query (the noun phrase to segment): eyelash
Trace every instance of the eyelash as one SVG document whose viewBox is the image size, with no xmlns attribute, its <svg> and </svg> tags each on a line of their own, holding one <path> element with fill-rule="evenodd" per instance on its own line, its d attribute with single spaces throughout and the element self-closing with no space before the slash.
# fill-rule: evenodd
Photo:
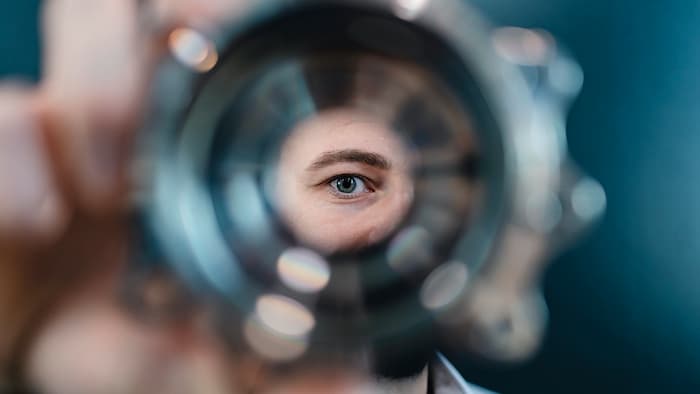
<svg viewBox="0 0 700 394">
<path fill-rule="evenodd" d="M 330 189 L 330 193 L 333 194 L 336 198 L 348 200 L 354 199 L 358 197 L 363 194 L 369 193 L 373 193 L 375 190 L 373 186 L 373 181 L 364 176 L 357 174 L 340 174 L 332 177 L 321 183 L 327 185 Z M 333 184 L 342 178 L 355 178 L 359 179 L 367 190 L 365 191 L 354 192 L 349 194 L 340 192 L 336 188 Z"/>
</svg>

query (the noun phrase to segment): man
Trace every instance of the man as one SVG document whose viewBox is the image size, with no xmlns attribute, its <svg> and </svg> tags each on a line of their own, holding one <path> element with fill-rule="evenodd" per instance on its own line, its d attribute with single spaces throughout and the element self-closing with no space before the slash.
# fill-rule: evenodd
<svg viewBox="0 0 700 394">
<path fill-rule="evenodd" d="M 36 88 L 7 84 L 0 89 L 0 323 L 0 377 L 22 381 L 40 393 L 92 394 L 111 393 L 379 393 L 472 392 L 442 358 L 416 376 L 397 380 L 382 379 L 354 366 L 334 365 L 283 373 L 268 369 L 252 355 L 228 353 L 220 339 L 195 318 L 164 324 L 149 324 L 126 313 L 117 296 L 121 276 L 127 263 L 128 231 L 127 211 L 129 143 L 138 124 L 152 67 L 161 49 L 163 27 L 179 24 L 214 24 L 235 14 L 245 1 L 205 0 L 154 0 L 147 2 L 116 0 L 56 0 L 46 3 L 44 15 L 44 69 L 42 82 Z M 400 154 L 383 162 L 377 156 L 389 156 L 388 152 L 373 152 L 376 166 L 368 165 L 388 178 L 380 184 L 395 191 L 383 194 L 378 182 L 371 184 L 369 176 L 345 169 L 319 183 L 327 196 L 342 200 L 345 209 L 359 202 L 366 210 L 376 203 L 392 211 L 385 220 L 365 228 L 350 226 L 357 233 L 334 239 L 320 239 L 308 232 L 310 224 L 301 219 L 290 219 L 302 239 L 328 253 L 358 243 L 372 242 L 390 232 L 410 204 L 412 195 L 408 161 Z M 366 152 L 361 145 L 346 149 L 322 149 L 310 165 L 312 176 L 338 165 L 357 165 L 358 152 Z M 372 120 L 359 115 L 339 112 L 305 125 L 298 135 L 318 132 L 318 122 L 333 124 L 352 118 L 352 124 L 370 124 L 376 135 L 393 145 L 391 152 L 401 152 L 401 144 Z M 283 151 L 282 160 L 293 160 L 295 144 L 292 139 Z M 291 199 L 280 199 L 281 210 L 292 216 Z M 281 178 L 277 191 L 294 187 Z"/>
<path fill-rule="evenodd" d="M 409 151 L 397 133 L 391 130 L 377 119 L 356 109 L 345 108 L 326 111 L 303 122 L 294 129 L 284 143 L 278 163 L 276 196 L 284 218 L 298 239 L 317 250 L 327 253 L 357 249 L 376 243 L 384 238 L 395 229 L 406 214 L 413 200 L 412 164 Z"/>
</svg>

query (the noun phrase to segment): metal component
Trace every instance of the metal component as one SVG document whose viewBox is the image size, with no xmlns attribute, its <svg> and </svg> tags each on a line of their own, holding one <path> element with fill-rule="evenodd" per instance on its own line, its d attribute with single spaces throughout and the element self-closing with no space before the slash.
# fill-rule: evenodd
<svg viewBox="0 0 700 394">
<path fill-rule="evenodd" d="M 186 66 L 191 68 L 196 71 L 204 73 L 212 70 L 216 65 L 219 59 L 219 56 L 213 44 L 203 34 L 188 28 L 177 28 L 168 35 L 168 43 L 170 51 L 175 58 Z"/>
<path fill-rule="evenodd" d="M 169 262 L 192 287 L 212 295 L 236 314 L 249 317 L 240 329 L 249 344 L 271 359 L 293 360 L 315 349 L 315 339 L 363 345 L 425 324 L 432 312 L 454 342 L 490 359 L 521 360 L 537 348 L 548 315 L 539 292 L 539 277 L 550 254 L 602 213 L 606 198 L 599 184 L 580 174 L 567 159 L 564 112 L 583 84 L 582 72 L 547 32 L 510 27 L 491 31 L 462 0 L 268 0 L 250 5 L 229 29 L 207 39 L 186 29 L 171 33 L 172 61 L 163 65 L 156 88 L 155 114 L 148 125 L 143 147 L 150 173 L 144 208 L 149 226 Z M 260 140 L 272 121 L 288 126 L 325 106 L 351 104 L 400 125 L 406 134 L 433 138 L 442 131 L 450 142 L 440 154 L 416 148 L 426 163 L 415 186 L 425 197 L 417 202 L 403 229 L 385 245 L 383 253 L 336 256 L 336 262 L 314 257 L 296 265 L 284 260 L 284 251 L 299 250 L 278 228 L 283 226 L 269 206 L 269 180 L 275 176 L 259 159 L 244 160 L 278 142 Z M 222 141 L 217 131 L 228 105 L 241 114 L 231 128 L 238 134 Z M 341 304 L 353 313 L 327 317 L 316 303 Z M 259 305 L 280 279 L 288 292 L 276 295 L 271 309 Z M 283 316 L 293 316 L 300 331 L 288 332 L 275 326 Z M 209 185 L 217 165 L 229 175 L 221 188 Z M 411 280 L 419 284 L 410 290 L 422 304 L 401 293 L 401 284 Z M 217 160 L 216 152 L 231 144 L 236 148 L 225 154 L 234 160 Z M 341 279 L 353 262 L 352 287 Z M 417 112 L 437 121 L 421 126 Z M 351 74 L 354 85 L 343 84 L 342 73 Z M 459 147 L 476 145 L 476 152 Z"/>
</svg>

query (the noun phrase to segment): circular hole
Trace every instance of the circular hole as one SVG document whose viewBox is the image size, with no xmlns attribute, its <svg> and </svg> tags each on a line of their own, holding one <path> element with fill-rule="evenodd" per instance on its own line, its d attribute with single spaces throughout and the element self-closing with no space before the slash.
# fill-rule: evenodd
<svg viewBox="0 0 700 394">
<path fill-rule="evenodd" d="M 306 248 L 289 248 L 279 258 L 277 264 L 277 272 L 280 278 L 286 285 L 295 290 L 306 293 L 311 293 L 318 292 L 324 289 L 328 283 L 330 278 L 330 268 L 325 260 L 318 254 Z"/>
<path fill-rule="evenodd" d="M 313 328 L 315 324 L 315 319 L 308 309 L 299 303 L 287 297 L 279 295 L 264 295 L 257 300 L 256 307 L 256 313 L 262 323 L 274 331 L 284 335 L 295 337 L 300 337 L 308 334 Z"/>
<path fill-rule="evenodd" d="M 214 68 L 218 62 L 218 54 L 212 42 L 202 34 L 192 29 L 186 28 L 177 28 L 171 32 L 168 38 L 168 45 L 174 57 L 183 64 L 196 71 L 203 72 L 207 72 Z"/>
<path fill-rule="evenodd" d="M 305 337 L 291 337 L 283 336 L 271 330 L 255 318 L 249 318 L 244 325 L 244 337 L 252 349 L 261 356 L 274 361 L 288 361 L 293 360 L 301 356 L 306 350 L 308 346 L 308 339 Z"/>
</svg>

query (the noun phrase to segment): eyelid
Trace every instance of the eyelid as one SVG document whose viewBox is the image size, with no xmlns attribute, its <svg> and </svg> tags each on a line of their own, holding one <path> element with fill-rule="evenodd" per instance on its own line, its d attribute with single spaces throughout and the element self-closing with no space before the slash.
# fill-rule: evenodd
<svg viewBox="0 0 700 394">
<path fill-rule="evenodd" d="M 359 174 L 344 173 L 342 174 L 334 175 L 322 183 L 321 182 L 322 187 L 328 188 L 325 190 L 330 194 L 339 202 L 343 200 L 346 202 L 353 202 L 362 199 L 363 197 L 376 191 L 376 187 L 373 181 L 367 177 Z M 354 192 L 349 194 L 340 192 L 333 185 L 334 182 L 343 177 L 349 177 L 358 178 L 363 183 L 365 190 Z"/>
<path fill-rule="evenodd" d="M 329 184 L 330 182 L 342 177 L 355 177 L 359 178 L 374 190 L 379 186 L 378 182 L 364 175 L 355 173 L 341 173 L 329 177 L 325 179 L 314 186 L 320 186 Z"/>
<path fill-rule="evenodd" d="M 380 187 L 383 181 L 388 175 L 388 171 L 372 167 L 359 163 L 337 163 L 333 165 L 325 168 L 312 171 L 308 174 L 307 185 L 313 187 L 324 184 L 334 178 L 345 175 L 346 176 L 356 176 L 364 180 L 368 180 L 375 186 Z"/>
</svg>

